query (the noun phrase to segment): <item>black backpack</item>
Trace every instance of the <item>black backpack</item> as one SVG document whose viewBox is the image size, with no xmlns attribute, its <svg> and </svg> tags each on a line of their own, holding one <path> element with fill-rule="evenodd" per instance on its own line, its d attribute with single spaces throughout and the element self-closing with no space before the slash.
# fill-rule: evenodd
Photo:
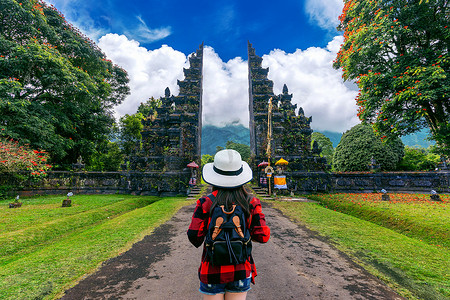
<svg viewBox="0 0 450 300">
<path fill-rule="evenodd" d="M 244 212 L 241 206 L 237 205 L 233 205 L 231 210 L 227 212 L 225 206 L 215 206 L 211 213 L 211 218 L 205 240 L 206 252 L 206 258 L 212 265 L 234 265 L 244 263 L 250 255 L 252 250 L 251 237 L 246 225 L 246 220 Z M 215 196 L 211 194 L 208 197 L 214 202 Z"/>
</svg>

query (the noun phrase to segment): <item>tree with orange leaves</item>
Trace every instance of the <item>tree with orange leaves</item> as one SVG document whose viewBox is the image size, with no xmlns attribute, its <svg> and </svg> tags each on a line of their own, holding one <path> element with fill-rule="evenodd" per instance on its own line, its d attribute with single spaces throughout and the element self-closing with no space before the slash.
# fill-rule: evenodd
<svg viewBox="0 0 450 300">
<path fill-rule="evenodd" d="M 426 127 L 430 128 L 431 138 L 437 142 L 441 153 L 450 155 L 450 57 L 449 53 L 450 43 L 450 4 L 448 0 L 371 0 L 365 1 L 345 0 L 345 5 L 341 16 L 339 29 L 344 32 L 344 41 L 334 63 L 335 68 L 342 68 L 344 80 L 355 80 L 361 90 L 356 99 L 359 108 L 358 115 L 362 121 L 371 124 L 382 139 L 389 140 L 396 136 L 403 136 L 420 130 Z"/>
</svg>

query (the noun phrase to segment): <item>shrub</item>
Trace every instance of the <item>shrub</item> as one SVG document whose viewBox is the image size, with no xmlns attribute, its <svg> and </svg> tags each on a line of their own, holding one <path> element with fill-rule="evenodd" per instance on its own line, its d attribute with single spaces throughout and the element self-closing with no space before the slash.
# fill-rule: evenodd
<svg viewBox="0 0 450 300">
<path fill-rule="evenodd" d="M 382 170 L 394 170 L 404 154 L 404 146 L 401 140 L 397 138 L 391 142 L 382 142 L 380 138 L 376 136 L 371 126 L 363 124 L 358 124 L 343 134 L 340 142 L 336 148 L 333 158 L 333 166 L 336 171 L 342 171 L 346 172 L 351 171 L 368 171 L 372 156 L 380 166 Z"/>
<path fill-rule="evenodd" d="M 423 171 L 434 170 L 439 163 L 440 159 L 439 155 L 429 152 L 427 149 L 410 147 L 406 146 L 405 149 L 405 154 L 399 164 L 398 169 L 408 171 Z"/>
<path fill-rule="evenodd" d="M 201 163 L 203 167 L 205 164 L 214 162 L 214 157 L 208 154 L 203 154 L 201 158 Z"/>
<path fill-rule="evenodd" d="M 27 174 L 33 178 L 38 178 L 46 176 L 48 171 L 52 166 L 47 163 L 48 155 L 45 151 L 35 150 L 32 149 L 27 146 L 20 145 L 18 141 L 4 137 L 0 137 L 0 173 L 14 173 L 22 171 L 26 171 Z"/>
<path fill-rule="evenodd" d="M 242 144 L 240 143 L 236 143 L 232 141 L 227 141 L 226 144 L 226 149 L 231 149 L 235 150 L 240 153 L 241 157 L 243 161 L 249 162 L 251 155 L 251 150 L 249 145 Z"/>
<path fill-rule="evenodd" d="M 327 163 L 331 163 L 333 156 L 334 150 L 333 145 L 331 141 L 328 137 L 323 134 L 319 132 L 313 132 L 311 136 L 311 147 L 312 147 L 315 140 L 318 144 L 318 145 L 321 150 L 320 156 L 324 157 L 327 159 Z"/>
<path fill-rule="evenodd" d="M 86 169 L 90 171 L 118 171 L 121 165 L 124 161 L 124 155 L 119 147 L 118 142 L 108 142 L 103 152 L 97 152 L 91 156 L 88 167 Z"/>
</svg>

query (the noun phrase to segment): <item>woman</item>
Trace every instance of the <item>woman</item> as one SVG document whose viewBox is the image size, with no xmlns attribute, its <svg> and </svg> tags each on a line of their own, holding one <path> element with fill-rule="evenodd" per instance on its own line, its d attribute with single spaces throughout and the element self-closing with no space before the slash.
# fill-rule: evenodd
<svg viewBox="0 0 450 300">
<path fill-rule="evenodd" d="M 240 154 L 236 150 L 227 149 L 218 152 L 214 158 L 214 163 L 206 164 L 203 168 L 202 175 L 205 182 L 213 186 L 213 191 L 210 195 L 200 198 L 197 203 L 187 234 L 189 239 L 194 246 L 199 247 L 203 242 L 207 233 L 213 209 L 218 206 L 223 206 L 224 212 L 234 210 L 233 205 L 239 205 L 244 212 L 246 220 L 245 224 L 250 233 L 252 240 L 261 243 L 267 242 L 270 236 L 270 230 L 265 222 L 265 218 L 261 208 L 260 200 L 248 193 L 243 185 L 252 180 L 252 172 L 248 164 L 242 161 Z M 206 246 L 204 246 L 201 264 L 199 269 L 200 287 L 199 291 L 203 294 L 203 299 L 207 300 L 220 299 L 246 299 L 247 292 L 250 288 L 250 282 L 254 283 L 254 279 L 257 274 L 255 265 L 251 253 L 243 263 L 227 265 L 217 265 L 212 263 L 208 257 Z"/>
</svg>

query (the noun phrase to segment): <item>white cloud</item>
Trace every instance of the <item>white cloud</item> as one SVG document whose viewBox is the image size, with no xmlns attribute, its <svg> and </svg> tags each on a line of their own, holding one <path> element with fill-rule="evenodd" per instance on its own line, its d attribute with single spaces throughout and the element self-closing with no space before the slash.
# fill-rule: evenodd
<svg viewBox="0 0 450 300">
<path fill-rule="evenodd" d="M 184 79 L 183 68 L 189 68 L 186 55 L 165 45 L 158 49 L 150 50 L 139 46 L 138 42 L 128 39 L 125 35 L 108 34 L 100 38 L 99 46 L 112 61 L 125 69 L 129 76 L 131 93 L 122 104 L 115 108 L 116 117 L 135 113 L 140 103 L 145 101 L 152 96 L 156 98 L 163 96 L 166 87 L 170 88 L 172 95 L 178 95 L 179 89 L 176 81 Z M 205 124 L 212 124 L 218 126 L 223 126 L 229 123 L 238 121 L 248 128 L 248 102 L 247 63 L 239 57 L 224 63 L 211 47 L 204 46 L 203 75 L 203 120 Z"/>
<path fill-rule="evenodd" d="M 342 72 L 332 68 L 332 64 L 343 38 L 339 35 L 329 43 L 326 49 L 314 47 L 286 54 L 283 50 L 274 50 L 263 56 L 263 66 L 270 68 L 269 77 L 274 83 L 274 94 L 280 94 L 285 83 L 289 87 L 289 92 L 293 94 L 293 102 L 304 109 L 306 116 L 312 116 L 312 129 L 342 132 L 360 122 L 356 116 L 356 105 L 354 99 L 357 93 L 356 88 L 349 83 L 344 84 L 341 77 Z M 140 46 L 138 42 L 129 39 L 123 35 L 108 34 L 100 38 L 99 46 L 113 62 L 123 67 L 129 73 L 131 93 L 122 104 L 116 107 L 116 116 L 135 113 L 139 104 L 151 97 L 159 98 L 164 95 L 165 88 L 169 87 L 173 95 L 178 95 L 177 79 L 184 79 L 183 68 L 189 67 L 186 55 L 165 45 L 158 49 L 150 50 Z M 225 63 L 211 47 L 205 45 L 203 63 L 203 123 L 219 126 L 235 122 L 248 126 L 248 63 L 239 56 Z"/>
<path fill-rule="evenodd" d="M 316 130 L 326 130 L 338 132 L 344 132 L 359 122 L 356 113 L 355 99 L 357 92 L 356 86 L 351 83 L 344 83 L 342 79 L 342 71 L 333 69 L 332 64 L 343 40 L 343 36 L 338 36 L 329 42 L 326 49 L 312 47 L 305 50 L 298 50 L 293 53 L 286 53 L 280 50 L 273 50 L 269 55 L 263 55 L 263 67 L 269 67 L 269 77 L 274 83 L 274 94 L 281 94 L 283 85 L 287 84 L 290 93 L 293 93 L 293 102 L 304 109 L 306 116 L 312 116 L 312 128 Z M 238 57 L 224 63 L 211 47 L 205 47 L 203 65 L 203 119 L 205 124 L 212 124 L 220 126 L 238 121 L 245 126 L 248 126 L 249 115 L 248 110 L 248 62 Z"/>
<path fill-rule="evenodd" d="M 292 102 L 303 108 L 306 116 L 312 116 L 312 120 L 311 127 L 316 130 L 327 130 L 337 132 L 342 132 L 359 123 L 359 120 L 356 115 L 357 107 L 354 99 L 357 93 L 356 88 L 351 89 L 352 85 L 344 84 L 341 71 L 333 69 L 332 62 L 336 58 L 336 53 L 342 41 L 342 36 L 337 36 L 328 45 L 326 49 L 313 47 L 303 50 L 298 50 L 293 53 L 286 53 L 281 50 L 273 50 L 267 55 L 263 55 L 263 67 L 269 67 L 269 72 L 268 76 L 274 83 L 274 92 L 276 95 L 281 93 L 284 84 L 288 85 L 289 93 L 293 93 L 293 97 Z"/>
<path fill-rule="evenodd" d="M 136 16 L 139 21 L 139 25 L 135 29 L 130 31 L 126 30 L 125 33 L 129 38 L 140 40 L 138 41 L 149 43 L 159 40 L 163 39 L 171 34 L 171 28 L 170 26 L 153 29 L 150 29 L 145 22 L 140 16 Z"/>
<path fill-rule="evenodd" d="M 168 86 L 172 94 L 177 95 L 178 91 L 177 79 L 183 80 L 183 67 L 187 67 L 187 59 L 186 55 L 166 45 L 154 50 L 149 50 L 140 46 L 138 41 L 130 40 L 125 36 L 116 34 L 108 34 L 100 38 L 98 45 L 112 61 L 123 68 L 128 72 L 131 94 L 126 98 L 124 102 L 115 108 L 116 116 L 135 113 L 140 103 L 145 101 L 151 97 L 159 98 L 164 95 L 165 88 Z"/>
<path fill-rule="evenodd" d="M 248 67 L 247 62 L 238 57 L 232 59 L 225 63 L 221 59 L 214 51 L 212 47 L 204 46 L 203 71 L 203 120 L 205 124 L 212 124 L 218 126 L 223 126 L 230 123 L 238 121 L 245 126 L 249 127 L 249 116 L 248 105 L 249 101 L 248 86 Z"/>
<path fill-rule="evenodd" d="M 324 29 L 330 30 L 334 30 L 338 26 L 339 22 L 338 17 L 341 14 L 344 4 L 343 0 L 307 0 L 305 3 L 305 9 L 310 18 L 310 22 L 316 24 L 320 27 Z"/>
</svg>

